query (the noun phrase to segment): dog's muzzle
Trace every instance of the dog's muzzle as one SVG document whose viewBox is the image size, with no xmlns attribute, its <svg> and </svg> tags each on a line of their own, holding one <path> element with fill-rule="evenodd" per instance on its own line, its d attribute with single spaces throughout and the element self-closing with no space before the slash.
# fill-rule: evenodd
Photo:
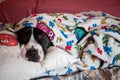
<svg viewBox="0 0 120 80">
<path fill-rule="evenodd" d="M 25 55 L 28 60 L 29 61 L 38 62 L 40 58 L 40 56 L 38 54 L 38 50 L 36 49 L 32 46 L 30 49 L 28 49 Z"/>
</svg>

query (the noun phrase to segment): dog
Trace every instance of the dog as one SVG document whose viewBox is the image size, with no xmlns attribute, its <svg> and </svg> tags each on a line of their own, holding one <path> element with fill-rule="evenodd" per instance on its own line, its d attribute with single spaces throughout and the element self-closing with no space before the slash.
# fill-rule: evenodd
<svg viewBox="0 0 120 80">
<path fill-rule="evenodd" d="M 17 38 L 21 46 L 21 53 L 23 57 L 29 61 L 37 62 L 42 61 L 45 57 L 46 54 L 49 47 L 53 46 L 53 45 L 49 38 L 47 34 L 41 30 L 37 28 L 25 27 L 20 30 L 16 32 Z"/>
</svg>

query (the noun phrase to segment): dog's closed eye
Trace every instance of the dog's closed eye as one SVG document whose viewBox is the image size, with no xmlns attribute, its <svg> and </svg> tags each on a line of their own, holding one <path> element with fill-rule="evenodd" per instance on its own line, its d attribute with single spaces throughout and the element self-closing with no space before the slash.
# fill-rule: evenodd
<svg viewBox="0 0 120 80">
<path fill-rule="evenodd" d="M 39 34 L 38 39 L 42 39 L 42 36 L 40 35 Z"/>
<path fill-rule="evenodd" d="M 45 38 L 45 35 L 38 35 L 38 40 L 41 40 Z"/>
</svg>

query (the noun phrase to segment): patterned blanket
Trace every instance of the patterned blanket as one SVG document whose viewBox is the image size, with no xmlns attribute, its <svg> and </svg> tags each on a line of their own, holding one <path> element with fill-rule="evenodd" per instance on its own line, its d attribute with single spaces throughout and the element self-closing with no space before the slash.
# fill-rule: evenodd
<svg viewBox="0 0 120 80">
<path fill-rule="evenodd" d="M 100 68 L 96 70 L 87 70 L 80 72 L 82 71 L 74 73 L 67 75 L 61 76 L 57 76 L 43 77 L 36 78 L 35 80 L 120 80 L 120 67 L 114 67 L 110 69 L 106 68 L 102 69 Z"/>
<path fill-rule="evenodd" d="M 14 27 L 14 31 L 17 31 L 24 27 L 36 27 L 39 29 L 43 30 L 50 38 L 54 45 L 55 46 L 57 47 L 65 50 L 77 60 L 77 62 L 71 65 L 65 66 L 64 68 L 51 70 L 46 70 L 45 73 L 44 73 L 39 76 L 45 76 L 56 75 L 56 76 L 65 74 L 69 74 L 73 72 L 85 70 L 95 70 L 99 68 L 104 68 L 116 66 L 120 66 L 120 19 L 103 12 L 95 12 L 91 11 L 89 12 L 84 12 L 76 14 L 60 13 L 50 14 L 52 13 L 46 14 L 48 13 L 34 14 L 32 15 L 26 18 L 25 18 L 18 23 L 16 27 Z"/>
</svg>

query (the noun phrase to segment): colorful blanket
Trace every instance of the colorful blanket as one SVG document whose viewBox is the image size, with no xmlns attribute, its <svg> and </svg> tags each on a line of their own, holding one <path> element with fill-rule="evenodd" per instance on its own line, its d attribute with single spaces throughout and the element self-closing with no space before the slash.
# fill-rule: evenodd
<svg viewBox="0 0 120 80">
<path fill-rule="evenodd" d="M 51 70 L 46 70 L 45 73 L 44 73 L 39 76 L 47 76 L 54 75 L 58 76 L 59 75 L 68 74 L 79 70 L 95 70 L 99 68 L 99 67 L 104 68 L 116 66 L 120 66 L 120 19 L 103 12 L 95 12 L 91 11 L 89 12 L 84 12 L 76 14 L 61 13 L 57 13 L 53 14 L 49 13 L 50 14 L 44 13 L 38 14 L 34 14 L 20 21 L 14 29 L 14 31 L 20 30 L 21 28 L 26 27 L 36 27 L 44 31 L 50 38 L 54 45 L 55 46 L 57 47 L 65 50 L 77 60 L 77 62 L 71 65 L 65 66 L 64 68 Z"/>
<path fill-rule="evenodd" d="M 100 69 L 100 68 L 96 70 L 87 70 L 80 72 L 82 71 L 74 73 L 66 75 L 60 76 L 56 76 L 42 77 L 37 78 L 34 80 L 38 79 L 36 80 L 119 80 L 120 78 L 120 68 L 118 67 L 119 68 L 115 67 L 114 68 L 108 69 L 109 68 Z"/>
</svg>

